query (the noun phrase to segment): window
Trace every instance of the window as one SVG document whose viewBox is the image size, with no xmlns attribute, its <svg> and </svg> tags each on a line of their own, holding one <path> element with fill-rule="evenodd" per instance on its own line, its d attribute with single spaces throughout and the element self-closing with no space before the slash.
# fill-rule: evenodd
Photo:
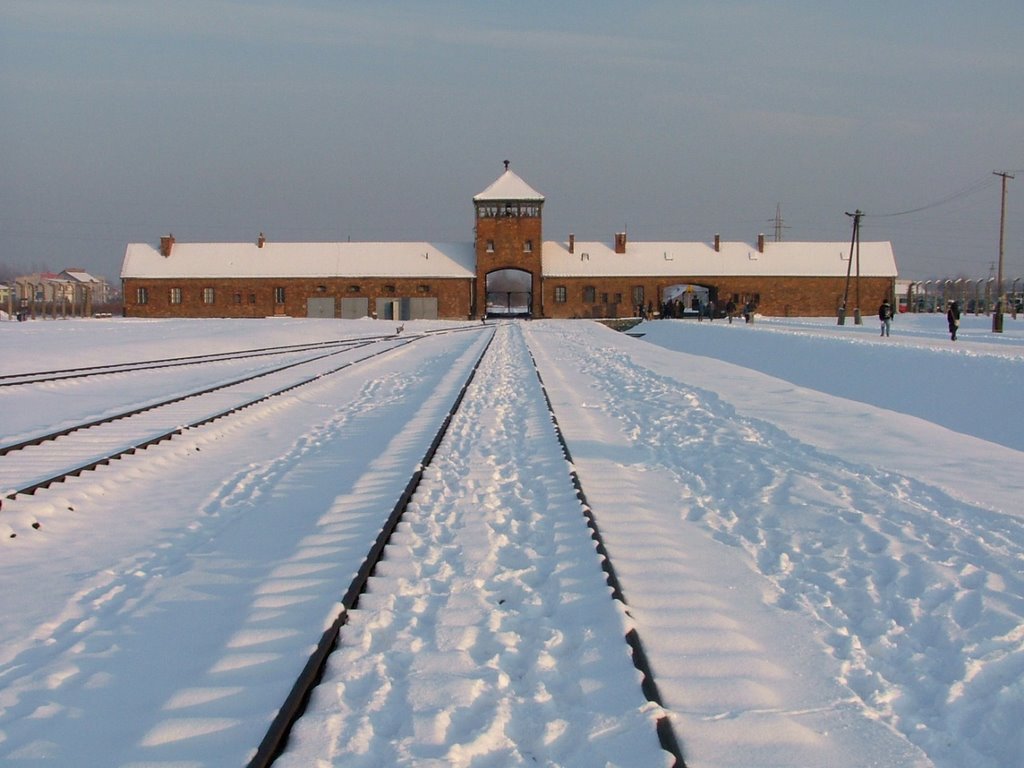
<svg viewBox="0 0 1024 768">
<path fill-rule="evenodd" d="M 242 302 L 242 294 L 239 292 L 235 292 L 233 296 L 233 303 L 239 306 Z"/>
<path fill-rule="evenodd" d="M 143 305 L 148 304 L 148 289 L 144 287 L 138 287 L 136 293 L 136 300 L 137 304 Z"/>
<path fill-rule="evenodd" d="M 565 286 L 556 286 L 554 289 L 554 301 L 557 303 L 565 303 L 567 300 L 567 290 Z"/>
<path fill-rule="evenodd" d="M 533 247 L 532 240 L 525 240 L 523 246 L 523 251 L 526 253 L 533 253 Z"/>
<path fill-rule="evenodd" d="M 274 300 L 276 304 L 285 304 L 285 287 L 274 287 Z"/>
<path fill-rule="evenodd" d="M 601 294 L 601 303 L 604 304 L 608 304 L 609 299 L 609 295 L 606 291 Z"/>
<path fill-rule="evenodd" d="M 420 293 L 429 293 L 430 289 L 430 286 L 425 284 L 419 284 L 416 290 Z"/>
<path fill-rule="evenodd" d="M 634 286 L 632 289 L 632 300 L 634 305 L 637 306 L 643 305 L 644 301 L 644 288 L 641 284 L 640 286 Z"/>
<path fill-rule="evenodd" d="M 596 303 L 596 288 L 592 286 L 587 286 L 583 288 L 583 303 Z"/>
<path fill-rule="evenodd" d="M 205 287 L 202 294 L 204 304 L 214 304 L 215 300 L 215 289 L 211 287 Z"/>
<path fill-rule="evenodd" d="M 352 293 L 356 293 L 360 292 L 360 286 L 355 284 L 354 284 L 348 286 L 348 292 Z"/>
<path fill-rule="evenodd" d="M 182 302 L 182 291 L 180 287 L 171 287 L 170 290 L 170 297 L 169 295 L 170 304 L 175 305 L 180 305 Z"/>
<path fill-rule="evenodd" d="M 494 253 L 495 251 L 494 240 L 487 240 L 486 245 L 486 253 Z"/>
<path fill-rule="evenodd" d="M 251 306 L 252 305 L 256 304 L 256 294 L 251 292 L 248 296 L 248 302 Z"/>
</svg>

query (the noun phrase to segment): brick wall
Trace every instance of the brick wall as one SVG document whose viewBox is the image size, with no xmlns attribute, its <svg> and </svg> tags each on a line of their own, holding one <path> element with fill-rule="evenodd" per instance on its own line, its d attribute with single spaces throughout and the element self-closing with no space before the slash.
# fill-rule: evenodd
<svg viewBox="0 0 1024 768">
<path fill-rule="evenodd" d="M 712 289 L 712 297 L 721 307 L 735 295 L 739 307 L 747 300 L 757 298 L 759 313 L 771 316 L 835 316 L 843 298 L 845 278 L 817 277 L 724 277 L 713 280 L 684 276 L 668 278 L 620 277 L 586 278 L 545 278 L 543 282 L 543 316 L 555 318 L 605 318 L 633 316 L 636 312 L 633 300 L 634 288 L 642 288 L 645 308 L 649 302 L 658 310 L 664 290 L 674 285 L 687 284 L 701 285 Z M 873 314 L 883 299 L 892 296 L 894 282 L 892 278 L 862 277 L 860 281 L 861 312 L 865 315 Z M 856 305 L 856 280 L 851 279 L 846 313 L 851 316 Z M 564 288 L 566 301 L 562 302 L 556 300 L 557 288 Z M 593 288 L 593 302 L 585 293 L 588 288 Z"/>
<path fill-rule="evenodd" d="M 336 298 L 336 315 L 340 314 L 340 299 L 368 297 L 370 312 L 374 310 L 377 298 L 397 299 L 405 297 L 433 297 L 437 299 L 439 317 L 450 319 L 469 319 L 474 280 L 468 279 L 434 278 L 341 278 L 278 279 L 250 278 L 214 279 L 195 278 L 183 279 L 124 279 L 124 316 L 161 318 L 182 317 L 263 317 L 277 315 L 296 317 L 307 317 L 307 298 Z M 147 304 L 137 303 L 138 288 L 144 288 L 148 293 Z M 171 304 L 172 289 L 180 289 L 181 303 Z M 213 303 L 207 303 L 204 299 L 205 289 L 213 289 Z M 276 301 L 278 288 L 284 289 L 284 303 Z"/>
</svg>

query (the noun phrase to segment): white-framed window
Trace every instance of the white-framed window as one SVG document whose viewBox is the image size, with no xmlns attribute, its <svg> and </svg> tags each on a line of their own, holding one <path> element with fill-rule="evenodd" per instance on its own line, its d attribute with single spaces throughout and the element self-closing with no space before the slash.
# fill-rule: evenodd
<svg viewBox="0 0 1024 768">
<path fill-rule="evenodd" d="M 169 298 L 170 304 L 175 305 L 180 305 L 182 302 L 182 289 L 179 287 L 171 287 L 170 290 L 170 294 Z"/>
<path fill-rule="evenodd" d="M 203 304 L 215 304 L 215 289 L 212 287 L 205 287 L 202 292 L 203 300 Z"/>
</svg>

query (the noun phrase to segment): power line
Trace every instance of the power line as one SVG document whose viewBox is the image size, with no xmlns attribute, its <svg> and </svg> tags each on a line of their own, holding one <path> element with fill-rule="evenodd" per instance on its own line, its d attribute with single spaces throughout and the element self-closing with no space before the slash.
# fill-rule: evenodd
<svg viewBox="0 0 1024 768">
<path fill-rule="evenodd" d="M 960 198 L 968 196 L 988 187 L 993 186 L 999 182 L 989 176 L 986 176 L 966 187 L 941 199 L 923 206 L 906 210 L 882 214 L 869 214 L 873 218 L 888 218 L 902 216 L 920 212 L 944 205 Z"/>
</svg>

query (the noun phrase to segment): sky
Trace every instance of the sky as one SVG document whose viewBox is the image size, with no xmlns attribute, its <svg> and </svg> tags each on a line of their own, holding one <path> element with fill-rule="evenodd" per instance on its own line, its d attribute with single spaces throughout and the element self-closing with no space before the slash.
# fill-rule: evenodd
<svg viewBox="0 0 1024 768">
<path fill-rule="evenodd" d="M 180 241 L 247 241 L 261 232 L 278 241 L 472 240 L 472 198 L 502 173 L 502 160 L 545 197 L 545 239 L 609 240 L 624 228 L 632 240 L 712 241 L 713 235 L 753 243 L 760 232 L 774 238 L 776 210 L 781 210 L 783 240 L 851 240 L 851 211 L 864 210 L 861 240 L 892 240 L 901 275 L 913 278 L 991 275 L 999 256 L 1000 173 L 1024 170 L 1024 57 L 1021 52 L 1024 7 L 1018 2 L 744 2 L 520 2 L 514 3 L 177 0 L 5 0 L 0 12 L 0 266 L 19 269 L 76 266 L 117 278 L 127 242 L 154 242 L 170 232 Z M 1024 276 L 1024 177 L 1008 181 L 1003 276 Z"/>
</svg>

